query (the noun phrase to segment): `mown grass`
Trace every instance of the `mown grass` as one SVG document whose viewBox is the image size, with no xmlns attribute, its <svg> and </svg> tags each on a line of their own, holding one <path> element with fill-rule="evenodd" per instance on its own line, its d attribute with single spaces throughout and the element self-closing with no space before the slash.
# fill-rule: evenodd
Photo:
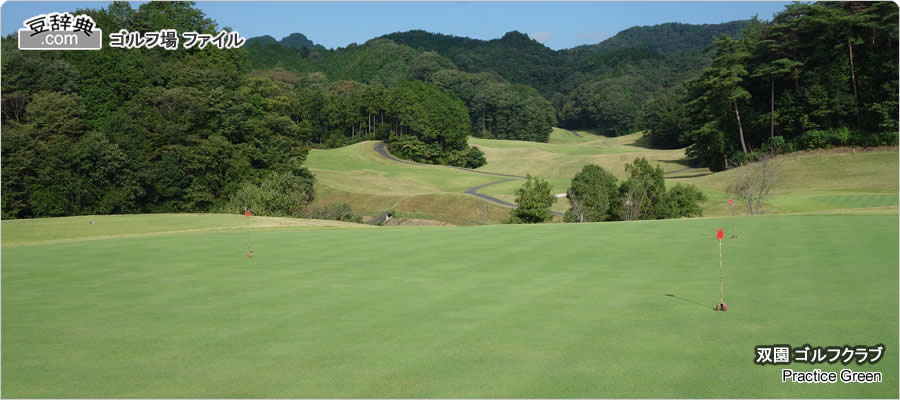
<svg viewBox="0 0 900 400">
<path fill-rule="evenodd" d="M 374 142 L 365 142 L 339 149 L 311 151 L 308 163 L 318 180 L 319 203 L 346 201 L 365 214 L 373 215 L 392 208 L 398 211 L 432 216 L 437 219 L 455 224 L 496 223 L 503 221 L 508 213 L 503 207 L 461 194 L 467 188 L 498 181 L 504 179 L 437 166 L 414 166 L 387 160 L 373 151 Z M 565 130 L 554 128 L 549 143 L 541 143 L 470 138 L 470 143 L 481 148 L 489 162 L 478 171 L 524 176 L 528 174 L 548 180 L 554 193 L 565 193 L 573 176 L 589 163 L 601 166 L 621 179 L 626 179 L 625 164 L 644 156 L 654 165 L 660 165 L 666 173 L 667 185 L 678 183 L 694 184 L 704 192 L 709 200 L 703 204 L 706 216 L 742 215 L 746 207 L 729 208 L 726 200 L 733 196 L 726 191 L 739 173 L 740 168 L 714 174 L 705 168 L 689 168 L 683 149 L 661 150 L 647 148 L 641 132 L 614 138 L 579 130 L 580 138 Z M 781 157 L 779 179 L 764 207 L 765 213 L 823 212 L 842 209 L 884 207 L 898 204 L 898 153 L 890 151 L 857 152 L 796 153 Z M 480 192 L 508 202 L 514 202 L 514 194 L 521 185 L 519 180 L 484 187 Z M 565 211 L 568 206 L 565 199 L 558 199 L 553 206 L 554 211 Z"/>
<path fill-rule="evenodd" d="M 894 398 L 898 397 L 898 225 L 896 216 L 763 216 L 621 223 L 518 225 L 436 228 L 217 230 L 164 235 L 7 247 L 2 250 L 2 398 L 239 398 L 561 398 L 699 397 L 704 398 Z M 882 371 L 885 381 L 877 384 L 781 384 L 780 367 L 754 365 L 755 345 L 821 346 L 884 343 L 888 351 L 877 365 L 847 366 L 855 370 Z M 719 296 L 718 247 L 713 235 L 718 227 L 737 230 L 739 239 L 724 241 L 727 313 L 711 311 Z M 26 225 L 3 223 L 3 244 L 31 236 Z M 68 231 L 69 219 L 46 219 L 43 232 Z M 795 370 L 840 370 L 841 364 L 793 365 Z M 156 228 L 130 215 L 151 232 L 186 223 L 174 220 Z M 254 236 L 255 257 L 244 257 L 248 232 Z"/>
<path fill-rule="evenodd" d="M 108 215 L 29 219 L 23 220 L 4 220 L 0 226 L 3 247 L 11 246 L 41 244 L 52 242 L 91 240 L 121 237 L 139 236 L 232 229 L 286 227 L 329 228 L 365 228 L 371 226 L 337 221 L 253 216 L 247 218 L 242 215 L 220 214 L 142 214 L 140 215 Z"/>
</svg>

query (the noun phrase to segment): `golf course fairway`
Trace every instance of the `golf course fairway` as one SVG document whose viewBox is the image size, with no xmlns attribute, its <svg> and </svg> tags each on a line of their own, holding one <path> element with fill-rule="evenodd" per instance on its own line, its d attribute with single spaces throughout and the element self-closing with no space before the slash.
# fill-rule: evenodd
<svg viewBox="0 0 900 400">
<path fill-rule="evenodd" d="M 897 398 L 898 392 L 898 220 L 897 215 L 789 215 L 611 223 L 357 229 L 270 227 L 196 230 L 123 237 L 107 234 L 98 239 L 14 244 L 32 221 L 3 221 L 2 275 L 2 398 L 84 397 L 89 398 L 343 398 L 347 397 L 550 398 L 733 398 Z M 885 344 L 884 357 L 876 364 L 790 364 L 794 370 L 880 371 L 883 383 L 782 384 L 780 365 L 754 365 L 756 345 L 788 344 L 794 348 L 809 343 L 813 347 Z M 719 298 L 719 249 L 714 232 L 724 227 L 725 312 L 712 311 Z M 108 217 L 96 217 L 97 223 L 80 229 L 102 228 Z M 246 258 L 248 240 L 252 240 L 253 259 Z M 43 231 L 54 231 L 47 219 Z"/>
</svg>

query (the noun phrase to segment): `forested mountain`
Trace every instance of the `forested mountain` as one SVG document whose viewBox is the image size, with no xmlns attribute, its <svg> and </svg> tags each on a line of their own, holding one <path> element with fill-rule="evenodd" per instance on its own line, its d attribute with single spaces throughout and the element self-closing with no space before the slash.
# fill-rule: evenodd
<svg viewBox="0 0 900 400">
<path fill-rule="evenodd" d="M 510 32 L 499 39 L 485 41 L 421 31 L 396 32 L 382 37 L 417 49 L 435 52 L 448 59 L 463 71 L 476 73 L 481 72 L 496 74 L 510 82 L 534 87 L 554 105 L 559 125 L 570 128 L 597 128 L 603 133 L 617 135 L 629 133 L 635 129 L 639 110 L 644 103 L 695 74 L 708 63 L 712 39 L 716 35 L 738 35 L 747 25 L 749 21 L 736 21 L 728 23 L 711 25 L 695 25 L 672 23 L 648 27 L 636 27 L 623 31 L 599 44 L 555 51 L 519 32 Z"/>
<path fill-rule="evenodd" d="M 245 40 L 245 45 L 250 45 L 257 44 L 268 45 L 278 43 L 285 47 L 290 48 L 302 49 L 303 48 L 316 48 L 316 47 L 324 49 L 324 47 L 316 44 L 310 40 L 304 35 L 301 33 L 293 33 L 283 38 L 280 42 L 270 35 L 249 38 Z"/>
<path fill-rule="evenodd" d="M 682 52 L 693 52 L 709 48 L 715 36 L 726 35 L 732 37 L 738 37 L 748 27 L 749 19 L 718 24 L 709 24 L 697 25 L 672 22 L 651 26 L 638 26 L 629 28 L 597 44 L 576 47 L 575 49 L 604 50 L 615 50 L 629 48 L 646 48 L 666 55 Z"/>
<path fill-rule="evenodd" d="M 553 124 L 569 128 L 596 128 L 605 134 L 617 135 L 629 133 L 636 129 L 640 109 L 649 100 L 693 76 L 709 62 L 712 37 L 717 34 L 734 35 L 747 25 L 746 20 L 716 25 L 665 24 L 660 26 L 629 29 L 600 44 L 559 51 L 550 49 L 520 32 L 510 32 L 498 39 L 486 41 L 426 32 L 420 30 L 388 34 L 365 43 L 332 50 L 302 48 L 298 50 L 266 41 L 257 42 L 247 47 L 250 60 L 255 69 L 292 71 L 300 74 L 323 73 L 329 81 L 350 80 L 372 85 L 394 86 L 405 79 L 414 79 L 432 83 L 451 91 L 463 100 L 469 109 L 472 134 L 485 137 L 545 141 Z M 684 42 L 671 38 L 676 33 Z M 511 99 L 525 95 L 524 101 Z"/>
</svg>

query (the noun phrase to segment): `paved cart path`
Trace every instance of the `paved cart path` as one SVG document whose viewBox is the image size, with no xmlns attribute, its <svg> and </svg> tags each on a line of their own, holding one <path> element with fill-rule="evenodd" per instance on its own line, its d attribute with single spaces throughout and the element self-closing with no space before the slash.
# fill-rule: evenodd
<svg viewBox="0 0 900 400">
<path fill-rule="evenodd" d="M 423 164 L 400 159 L 390 154 L 387 150 L 384 142 L 379 142 L 374 145 L 374 150 L 382 156 L 393 161 L 411 165 L 450 168 L 456 169 L 468 172 L 508 178 L 490 183 L 465 189 L 464 193 L 472 195 L 501 206 L 515 208 L 516 205 L 485 194 L 476 192 L 482 188 L 496 184 L 518 180 L 527 179 L 522 176 L 485 172 L 467 168 L 451 166 L 439 166 L 428 164 Z M 555 215 L 563 216 L 563 213 L 555 211 L 550 211 Z"/>
</svg>

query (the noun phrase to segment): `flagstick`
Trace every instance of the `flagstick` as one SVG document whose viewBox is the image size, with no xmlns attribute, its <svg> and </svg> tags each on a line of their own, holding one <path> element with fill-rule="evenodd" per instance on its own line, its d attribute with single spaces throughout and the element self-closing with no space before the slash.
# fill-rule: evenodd
<svg viewBox="0 0 900 400">
<path fill-rule="evenodd" d="M 722 240 L 719 240 L 719 244 L 720 266 L 720 303 L 724 303 L 724 295 L 723 276 L 723 272 L 722 249 Z"/>
<path fill-rule="evenodd" d="M 249 217 L 247 213 L 247 208 L 245 205 L 245 220 L 247 221 L 246 225 L 248 237 L 248 258 L 252 258 L 252 251 L 250 238 L 249 221 Z"/>
</svg>

